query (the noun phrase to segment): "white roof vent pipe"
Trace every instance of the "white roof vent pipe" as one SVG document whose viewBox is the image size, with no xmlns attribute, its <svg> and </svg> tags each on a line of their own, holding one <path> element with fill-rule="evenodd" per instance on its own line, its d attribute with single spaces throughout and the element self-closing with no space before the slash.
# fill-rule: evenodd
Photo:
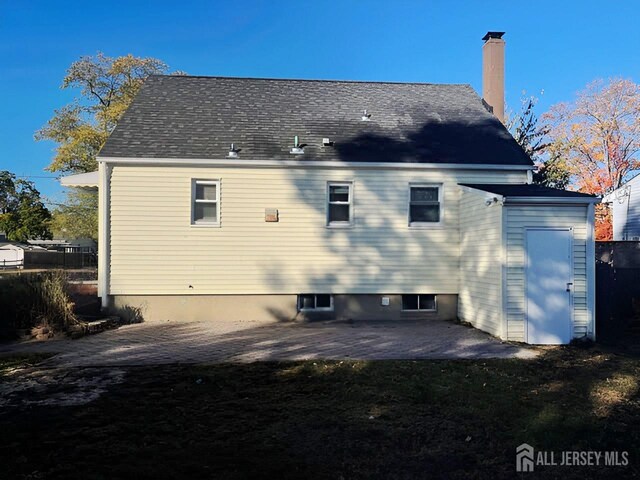
<svg viewBox="0 0 640 480">
<path fill-rule="evenodd" d="M 228 158 L 238 158 L 238 153 L 239 149 L 236 149 L 234 144 L 232 143 L 230 146 L 230 148 L 228 154 Z"/>
<path fill-rule="evenodd" d="M 363 112 L 361 119 L 363 121 L 370 121 L 371 115 L 372 114 L 368 113 L 366 109 Z"/>
<path fill-rule="evenodd" d="M 300 144 L 299 142 L 299 138 L 296 134 L 296 136 L 294 136 L 294 146 L 291 148 L 290 153 L 292 154 L 299 155 L 304 154 L 304 150 Z"/>
</svg>

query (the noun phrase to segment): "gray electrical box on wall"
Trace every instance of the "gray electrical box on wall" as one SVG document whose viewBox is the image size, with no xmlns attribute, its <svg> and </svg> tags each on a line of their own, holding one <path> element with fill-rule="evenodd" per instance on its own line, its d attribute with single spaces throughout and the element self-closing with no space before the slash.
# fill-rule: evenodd
<svg viewBox="0 0 640 480">
<path fill-rule="evenodd" d="M 277 222 L 279 221 L 278 214 L 278 209 L 271 208 L 267 208 L 266 210 L 265 208 L 265 222 Z"/>
</svg>

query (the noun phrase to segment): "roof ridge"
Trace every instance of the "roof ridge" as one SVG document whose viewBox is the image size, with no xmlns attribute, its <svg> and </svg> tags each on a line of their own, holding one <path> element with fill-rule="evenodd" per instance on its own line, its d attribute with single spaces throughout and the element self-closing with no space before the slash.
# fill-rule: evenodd
<svg viewBox="0 0 640 480">
<path fill-rule="evenodd" d="M 184 75 L 162 74 L 153 74 L 148 77 L 173 78 L 183 78 L 190 79 L 194 78 L 209 79 L 236 80 L 268 81 L 297 82 L 339 83 L 360 84 L 381 84 L 410 85 L 423 85 L 448 87 L 453 86 L 462 86 L 472 88 L 470 83 L 441 83 L 419 82 L 387 81 L 350 80 L 322 79 L 285 78 L 265 77 L 220 76 L 212 75 Z"/>
</svg>

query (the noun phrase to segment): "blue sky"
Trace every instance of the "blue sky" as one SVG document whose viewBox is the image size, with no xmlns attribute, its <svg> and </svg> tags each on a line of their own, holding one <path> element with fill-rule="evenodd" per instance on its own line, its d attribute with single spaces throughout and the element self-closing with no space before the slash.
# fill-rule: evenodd
<svg viewBox="0 0 640 480">
<path fill-rule="evenodd" d="M 633 1 L 604 2 L 600 1 L 394 1 L 354 0 L 320 1 L 160 1 L 28 1 L 0 0 L 0 167 L 31 178 L 45 195 L 54 200 L 61 198 L 58 183 L 44 170 L 53 154 L 54 143 L 33 141 L 33 132 L 45 124 L 55 109 L 69 102 L 76 92 L 59 89 L 66 68 L 82 55 L 93 55 L 99 50 L 112 57 L 127 54 L 156 57 L 189 74 L 237 76 L 467 83 L 481 91 L 481 37 L 489 30 L 506 31 L 506 102 L 516 109 L 523 90 L 540 97 L 539 114 L 556 102 L 571 100 L 574 94 L 594 78 L 620 76 L 640 82 L 640 3 Z"/>
</svg>

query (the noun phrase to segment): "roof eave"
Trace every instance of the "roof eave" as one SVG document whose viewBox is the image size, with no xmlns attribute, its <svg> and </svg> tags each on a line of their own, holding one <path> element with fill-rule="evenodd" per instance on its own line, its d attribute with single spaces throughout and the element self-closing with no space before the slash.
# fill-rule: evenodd
<svg viewBox="0 0 640 480">
<path fill-rule="evenodd" d="M 601 202 L 601 199 L 597 197 L 564 197 L 542 196 L 533 196 L 529 197 L 521 196 L 523 197 L 505 196 L 505 204 L 596 204 Z"/>
<path fill-rule="evenodd" d="M 192 159 L 182 158 L 123 157 L 98 156 L 97 160 L 101 163 L 114 164 L 158 165 L 175 166 L 204 166 L 219 167 L 223 166 L 242 167 L 268 167 L 327 168 L 378 168 L 401 169 L 446 169 L 481 170 L 521 170 L 526 171 L 535 169 L 534 165 L 498 164 L 435 163 L 405 162 L 401 163 L 387 162 L 360 162 L 313 160 L 308 161 L 302 160 L 252 160 L 248 158 L 238 158 L 234 159 L 228 158 L 196 158 Z"/>
</svg>

